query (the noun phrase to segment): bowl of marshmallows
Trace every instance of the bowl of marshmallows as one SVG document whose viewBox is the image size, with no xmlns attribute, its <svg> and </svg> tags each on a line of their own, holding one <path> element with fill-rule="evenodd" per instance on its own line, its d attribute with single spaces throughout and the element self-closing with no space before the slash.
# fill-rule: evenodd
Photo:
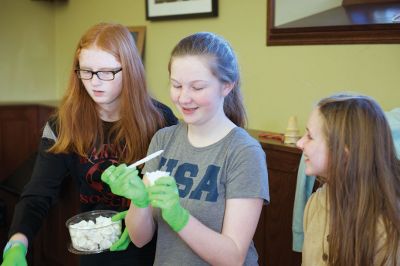
<svg viewBox="0 0 400 266">
<path fill-rule="evenodd" d="M 66 225 L 69 231 L 71 242 L 69 249 L 70 252 L 78 254 L 85 254 L 98 253 L 106 251 L 118 240 L 121 234 L 121 221 L 111 221 L 111 217 L 119 212 L 108 210 L 97 210 L 77 214 L 66 221 Z"/>
</svg>

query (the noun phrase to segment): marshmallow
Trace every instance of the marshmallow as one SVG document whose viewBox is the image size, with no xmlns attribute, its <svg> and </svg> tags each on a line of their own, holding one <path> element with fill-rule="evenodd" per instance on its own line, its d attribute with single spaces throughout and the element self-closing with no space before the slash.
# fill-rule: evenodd
<svg viewBox="0 0 400 266">
<path fill-rule="evenodd" d="M 150 172 L 146 172 L 146 174 L 145 174 L 150 183 L 150 186 L 154 185 L 155 181 L 161 177 L 168 176 L 171 174 L 168 172 L 162 171 L 156 170 L 158 171 Z"/>
<path fill-rule="evenodd" d="M 116 222 L 112 222 L 110 217 L 106 217 L 99 215 L 101 216 L 96 217 L 95 222 L 91 220 L 87 221 L 83 220 L 77 223 L 69 225 L 69 230 L 72 242 L 73 247 L 78 250 L 83 251 L 87 251 L 98 252 L 110 248 L 112 244 L 118 240 L 121 234 L 121 221 Z"/>
</svg>

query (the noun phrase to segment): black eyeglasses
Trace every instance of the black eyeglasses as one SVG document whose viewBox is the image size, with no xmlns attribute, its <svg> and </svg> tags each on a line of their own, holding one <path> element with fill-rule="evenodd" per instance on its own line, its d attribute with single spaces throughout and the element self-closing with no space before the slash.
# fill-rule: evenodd
<svg viewBox="0 0 400 266">
<path fill-rule="evenodd" d="M 75 70 L 76 73 L 78 77 L 79 78 L 83 80 L 90 80 L 94 77 L 92 76 L 95 75 L 101 80 L 105 81 L 109 81 L 114 80 L 116 74 L 123 70 L 122 69 L 121 67 L 120 69 L 112 71 L 113 70 L 105 71 L 94 71 L 79 69 Z"/>
</svg>

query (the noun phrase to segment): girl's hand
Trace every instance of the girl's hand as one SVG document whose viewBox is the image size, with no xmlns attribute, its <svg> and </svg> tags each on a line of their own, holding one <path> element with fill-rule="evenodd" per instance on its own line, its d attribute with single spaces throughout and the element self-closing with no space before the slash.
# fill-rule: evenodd
<svg viewBox="0 0 400 266">
<path fill-rule="evenodd" d="M 117 167 L 111 166 L 104 171 L 101 177 L 102 181 L 106 183 L 110 186 L 112 192 L 117 195 L 122 196 L 131 200 L 136 207 L 142 208 L 146 208 L 149 204 L 149 200 L 148 193 L 144 184 L 141 179 L 138 175 L 138 170 L 135 168 L 127 168 L 126 164 L 122 164 Z"/>
<path fill-rule="evenodd" d="M 174 178 L 170 176 L 165 176 L 167 177 L 162 177 L 155 181 L 154 185 L 148 188 L 150 202 L 153 207 L 157 207 L 161 209 L 163 218 L 171 227 L 175 232 L 178 232 L 185 227 L 189 219 L 189 214 L 187 210 L 183 208 L 180 204 L 178 189 Z"/>
</svg>

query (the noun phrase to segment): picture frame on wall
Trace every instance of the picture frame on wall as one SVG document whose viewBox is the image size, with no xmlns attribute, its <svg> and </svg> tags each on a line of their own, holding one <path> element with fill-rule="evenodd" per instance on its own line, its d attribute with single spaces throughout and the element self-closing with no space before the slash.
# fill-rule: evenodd
<svg viewBox="0 0 400 266">
<path fill-rule="evenodd" d="M 144 58 L 144 47 L 145 41 L 146 27 L 144 26 L 127 26 L 128 29 L 131 33 L 135 41 L 136 46 L 140 55 L 141 55 L 142 59 Z"/>
<path fill-rule="evenodd" d="M 210 17 L 218 17 L 218 0 L 145 0 L 146 6 L 146 19 L 154 21 L 160 20 L 183 19 L 193 18 Z"/>
</svg>

